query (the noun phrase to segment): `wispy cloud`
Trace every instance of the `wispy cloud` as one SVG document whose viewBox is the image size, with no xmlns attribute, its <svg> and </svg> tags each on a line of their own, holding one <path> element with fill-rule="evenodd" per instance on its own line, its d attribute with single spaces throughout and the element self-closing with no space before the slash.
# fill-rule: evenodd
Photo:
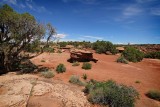
<svg viewBox="0 0 160 107">
<path fill-rule="evenodd" d="M 145 3 L 157 1 L 158 0 L 136 0 L 137 3 Z"/>
<path fill-rule="evenodd" d="M 3 2 L 5 2 L 9 4 L 16 5 L 17 5 L 17 0 L 3 0 Z"/>
<path fill-rule="evenodd" d="M 34 10 L 35 10 L 32 5 L 32 4 L 29 3 L 27 2 L 26 1 L 26 5 L 29 9 Z"/>
<path fill-rule="evenodd" d="M 36 4 L 31 0 L 26 0 L 25 4 L 27 5 L 25 6 L 31 10 L 41 13 L 45 13 L 52 14 L 52 12 L 48 10 L 43 6 L 40 6 Z"/>
<path fill-rule="evenodd" d="M 79 2 L 85 4 L 98 4 L 98 0 L 61 0 L 65 3 L 72 2 Z"/>
<path fill-rule="evenodd" d="M 18 5 L 21 7 L 19 8 L 25 8 L 27 7 L 23 4 Z"/>
<path fill-rule="evenodd" d="M 55 37 L 60 38 L 64 38 L 68 35 L 64 34 L 58 34 L 56 35 L 55 36 Z"/>
<path fill-rule="evenodd" d="M 142 12 L 142 9 L 136 6 L 130 6 L 126 8 L 125 8 L 123 12 L 123 15 L 128 16 L 132 16 L 137 15 Z"/>
<path fill-rule="evenodd" d="M 139 7 L 138 5 L 134 4 L 135 5 L 131 5 L 129 6 L 123 7 L 122 11 L 120 15 L 116 17 L 115 18 L 114 20 L 118 22 L 124 21 L 128 23 L 134 23 L 133 19 L 134 21 L 134 17 L 135 19 L 137 15 L 138 16 L 144 14 L 144 12 L 143 8 Z"/>
<path fill-rule="evenodd" d="M 160 8 L 155 8 L 151 9 L 151 14 L 154 15 L 160 16 Z"/>
<path fill-rule="evenodd" d="M 80 40 L 74 39 L 60 39 L 60 41 L 78 41 Z"/>
<path fill-rule="evenodd" d="M 33 2 L 35 1 L 29 0 L 23 0 L 25 1 L 17 0 L 4 0 L 0 3 L 5 4 L 7 4 L 5 3 L 12 5 L 13 5 L 19 8 L 24 9 L 24 8 L 29 9 L 33 11 L 34 11 L 41 13 L 45 13 L 43 12 L 50 14 L 52 14 L 52 12 L 48 10 L 43 6 L 40 6 L 35 3 Z"/>
<path fill-rule="evenodd" d="M 83 36 L 83 38 L 87 38 L 92 39 L 102 40 L 104 38 L 97 36 Z"/>
</svg>

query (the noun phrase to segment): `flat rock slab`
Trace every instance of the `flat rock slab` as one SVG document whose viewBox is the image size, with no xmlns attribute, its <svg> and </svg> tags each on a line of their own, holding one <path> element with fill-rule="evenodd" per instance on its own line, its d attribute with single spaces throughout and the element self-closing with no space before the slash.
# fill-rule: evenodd
<svg viewBox="0 0 160 107">
<path fill-rule="evenodd" d="M 90 105 L 87 100 L 82 91 L 76 87 L 69 84 L 65 84 L 61 82 L 55 81 L 52 82 L 52 81 L 49 82 L 43 81 L 43 79 L 39 77 L 27 74 L 21 75 L 11 75 L 5 74 L 7 75 L 0 76 L 0 107 L 45 107 L 54 107 L 52 106 L 61 107 L 86 107 L 90 106 Z"/>
<path fill-rule="evenodd" d="M 26 107 L 27 102 L 32 88 L 31 80 L 32 82 L 35 78 L 31 77 L 33 76 L 25 75 L 18 75 L 20 76 L 16 75 L 14 76 L 12 75 L 5 75 L 0 77 L 0 91 L 1 89 L 0 97 L 1 101 L 0 99 L 0 107 Z"/>
</svg>

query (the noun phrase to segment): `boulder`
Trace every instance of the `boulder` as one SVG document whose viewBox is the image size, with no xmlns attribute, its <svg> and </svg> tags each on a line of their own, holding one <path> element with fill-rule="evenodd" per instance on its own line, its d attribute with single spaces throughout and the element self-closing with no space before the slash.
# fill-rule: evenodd
<svg viewBox="0 0 160 107">
<path fill-rule="evenodd" d="M 94 58 L 93 57 L 93 53 L 89 51 L 81 50 L 72 50 L 70 53 L 70 59 L 69 59 L 71 62 L 76 61 L 81 61 L 79 62 L 83 61 L 81 62 L 86 61 L 92 61 L 97 62 L 98 60 Z"/>
</svg>

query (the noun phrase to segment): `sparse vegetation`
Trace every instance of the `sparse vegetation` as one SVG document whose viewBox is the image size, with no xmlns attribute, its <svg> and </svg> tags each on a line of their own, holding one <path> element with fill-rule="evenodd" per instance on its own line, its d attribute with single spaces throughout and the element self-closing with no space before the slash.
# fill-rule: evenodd
<svg viewBox="0 0 160 107">
<path fill-rule="evenodd" d="M 45 62 L 44 58 L 43 60 L 42 58 L 41 62 Z"/>
<path fill-rule="evenodd" d="M 118 63 L 123 63 L 128 64 L 128 61 L 122 56 L 120 56 L 117 60 Z"/>
<path fill-rule="evenodd" d="M 83 74 L 82 77 L 84 80 L 87 80 L 87 74 Z"/>
<path fill-rule="evenodd" d="M 66 71 L 66 68 L 64 64 L 59 64 L 56 68 L 57 73 L 62 73 Z"/>
<path fill-rule="evenodd" d="M 41 72 L 41 75 L 45 77 L 46 78 L 50 78 L 54 77 L 54 75 L 53 71 L 49 70 L 50 71 L 45 71 Z"/>
<path fill-rule="evenodd" d="M 48 47 L 44 47 L 43 50 L 43 52 L 47 52 L 54 53 L 54 48 Z"/>
<path fill-rule="evenodd" d="M 160 90 L 151 90 L 147 92 L 146 95 L 148 97 L 152 99 L 154 99 L 160 101 Z"/>
<path fill-rule="evenodd" d="M 92 48 L 94 51 L 95 49 L 97 53 L 101 54 L 102 53 L 106 53 L 108 51 L 112 53 L 112 54 L 116 54 L 117 52 L 116 48 L 111 42 L 107 41 L 97 41 L 92 44 Z"/>
<path fill-rule="evenodd" d="M 21 71 L 17 72 L 17 74 L 21 74 L 30 73 L 34 73 L 34 70 L 39 68 L 37 67 L 39 66 L 37 66 L 30 61 L 31 60 L 25 59 L 27 60 L 23 60 L 21 64 L 17 65 L 19 70 Z M 15 64 L 16 64 L 16 63 L 15 62 Z"/>
<path fill-rule="evenodd" d="M 136 80 L 135 83 L 139 83 L 137 84 L 142 83 L 138 80 Z"/>
<path fill-rule="evenodd" d="M 160 59 L 160 51 L 156 52 L 150 52 L 145 54 L 145 58 L 151 58 L 156 59 Z"/>
<path fill-rule="evenodd" d="M 81 64 L 77 61 L 73 62 L 72 66 L 79 66 Z"/>
<path fill-rule="evenodd" d="M 143 59 L 144 55 L 144 53 L 133 47 L 125 47 L 127 48 L 123 51 L 122 55 L 125 56 L 123 57 L 129 61 L 134 62 L 139 62 Z"/>
<path fill-rule="evenodd" d="M 85 84 L 85 83 L 80 80 L 79 78 L 80 77 L 76 75 L 72 75 L 70 78 L 69 82 L 75 84 L 82 86 Z"/>
<path fill-rule="evenodd" d="M 58 50 L 57 53 L 62 53 L 62 51 L 60 50 Z"/>
<path fill-rule="evenodd" d="M 79 40 L 79 42 L 77 41 L 73 42 L 75 41 L 70 41 L 66 42 L 65 41 L 57 43 L 61 46 L 59 47 L 66 47 L 66 45 L 73 45 L 75 47 L 81 46 L 83 48 L 91 48 L 92 43 L 90 42 L 84 41 L 80 42 Z"/>
<path fill-rule="evenodd" d="M 90 63 L 86 62 L 84 62 L 82 66 L 82 69 L 88 70 L 92 68 L 92 65 Z"/>
<path fill-rule="evenodd" d="M 102 82 L 95 82 L 97 81 L 92 82 L 90 81 L 86 86 L 84 92 L 86 92 L 88 95 L 88 99 L 91 103 L 96 104 L 105 105 L 109 105 L 109 107 L 134 107 L 135 100 L 139 98 L 139 94 L 138 93 L 133 87 L 129 87 L 124 85 L 117 84 L 117 83 L 111 80 L 108 81 Z"/>
</svg>

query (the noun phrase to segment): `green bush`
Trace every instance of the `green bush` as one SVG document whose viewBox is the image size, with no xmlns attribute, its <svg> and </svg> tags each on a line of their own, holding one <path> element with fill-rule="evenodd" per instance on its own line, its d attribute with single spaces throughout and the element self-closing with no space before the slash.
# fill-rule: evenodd
<svg viewBox="0 0 160 107">
<path fill-rule="evenodd" d="M 22 60 L 20 64 L 15 62 L 14 64 L 17 64 L 15 65 L 19 67 L 16 68 L 20 69 L 20 73 L 19 71 L 18 74 L 30 73 L 34 73 L 34 70 L 38 69 L 38 66 L 37 66 L 30 61 L 31 60 L 25 59 L 23 61 Z"/>
<path fill-rule="evenodd" d="M 58 50 L 57 53 L 62 53 L 62 51 L 60 50 Z"/>
<path fill-rule="evenodd" d="M 79 66 L 80 64 L 80 63 L 76 61 L 77 62 L 73 62 L 72 66 Z"/>
<path fill-rule="evenodd" d="M 34 53 L 37 52 L 41 52 L 40 41 L 36 40 L 37 41 L 34 41 L 29 44 L 27 44 L 26 48 L 25 46 L 25 51 Z"/>
<path fill-rule="evenodd" d="M 42 59 L 41 62 L 45 62 L 46 61 Z"/>
<path fill-rule="evenodd" d="M 111 42 L 107 41 L 97 41 L 92 44 L 92 48 L 94 51 L 95 49 L 97 53 L 101 54 L 102 53 L 106 53 L 108 51 L 112 53 L 112 54 L 116 54 L 117 52 L 116 48 Z"/>
<path fill-rule="evenodd" d="M 118 63 L 123 63 L 128 64 L 128 61 L 122 56 L 120 56 L 117 60 Z"/>
<path fill-rule="evenodd" d="M 140 84 L 138 83 L 142 83 L 138 80 L 136 80 L 135 83 Z"/>
<path fill-rule="evenodd" d="M 90 63 L 86 62 L 84 62 L 82 66 L 82 69 L 88 70 L 91 69 L 92 65 Z"/>
<path fill-rule="evenodd" d="M 95 82 L 97 81 L 91 82 L 92 81 L 88 82 L 88 83 L 85 87 L 84 93 L 85 91 L 87 95 L 88 93 L 88 100 L 92 103 L 94 104 L 107 105 L 110 107 L 134 107 L 135 100 L 139 98 L 139 94 L 138 93 L 133 87 L 129 87 L 124 85 L 117 84 L 117 83 L 111 80 L 107 81 L 101 82 Z"/>
<path fill-rule="evenodd" d="M 59 64 L 56 68 L 57 73 L 62 73 L 66 71 L 66 66 L 65 68 L 64 64 Z"/>
<path fill-rule="evenodd" d="M 156 59 L 160 59 L 160 51 L 156 52 L 150 52 L 145 54 L 145 58 L 151 58 Z"/>
<path fill-rule="evenodd" d="M 67 47 L 65 46 L 69 43 L 65 42 L 59 42 L 58 45 L 59 43 L 60 47 Z"/>
<path fill-rule="evenodd" d="M 75 84 L 82 86 L 85 84 L 81 81 L 80 82 L 79 76 L 76 75 L 72 75 L 70 78 L 69 82 Z"/>
<path fill-rule="evenodd" d="M 152 99 L 154 99 L 160 101 L 160 90 L 151 90 L 147 92 L 146 95 L 147 96 Z"/>
<path fill-rule="evenodd" d="M 51 71 L 43 71 L 45 72 L 41 72 L 41 75 L 45 77 L 46 78 L 50 78 L 54 77 L 54 73 Z"/>
<path fill-rule="evenodd" d="M 85 81 L 87 78 L 87 74 L 83 74 L 82 77 Z"/>
<path fill-rule="evenodd" d="M 43 50 L 43 52 L 47 52 L 54 53 L 54 48 L 50 47 L 44 47 Z"/>
<path fill-rule="evenodd" d="M 144 53 L 133 47 L 127 47 L 123 52 L 122 54 L 126 60 L 133 62 L 139 62 L 143 59 L 144 55 Z"/>
</svg>

